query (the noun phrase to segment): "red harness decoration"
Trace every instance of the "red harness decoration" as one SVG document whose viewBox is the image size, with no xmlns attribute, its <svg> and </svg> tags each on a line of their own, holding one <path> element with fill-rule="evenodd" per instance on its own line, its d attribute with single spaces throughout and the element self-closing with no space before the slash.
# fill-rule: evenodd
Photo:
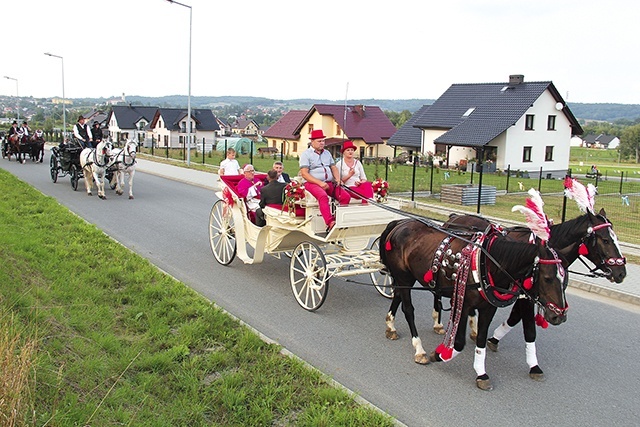
<svg viewBox="0 0 640 427">
<path fill-rule="evenodd" d="M 470 270 L 471 260 L 474 252 L 478 249 L 473 243 L 470 243 L 462 249 L 454 285 L 454 291 L 452 297 L 452 314 L 449 320 L 446 333 L 442 343 L 437 347 L 435 351 L 443 362 L 449 361 L 453 356 L 454 345 L 458 327 L 461 319 L 462 310 L 468 277 Z"/>
</svg>

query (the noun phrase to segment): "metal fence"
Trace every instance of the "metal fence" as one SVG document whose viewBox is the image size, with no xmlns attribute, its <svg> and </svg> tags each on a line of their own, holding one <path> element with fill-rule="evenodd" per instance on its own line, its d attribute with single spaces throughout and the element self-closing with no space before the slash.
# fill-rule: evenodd
<svg viewBox="0 0 640 427">
<path fill-rule="evenodd" d="M 420 165 L 417 161 L 410 164 L 391 164 L 387 159 L 375 165 L 374 175 L 388 181 L 393 193 L 413 201 L 419 198 L 441 202 L 440 197 L 449 185 L 458 185 L 472 188 L 475 201 L 475 213 L 499 216 L 485 204 L 487 199 L 481 194 L 488 187 L 495 190 L 498 199 L 517 200 L 522 203 L 527 190 L 534 187 L 541 193 L 545 202 L 545 212 L 557 221 L 573 218 L 580 214 L 574 202 L 563 200 L 564 177 L 573 175 L 571 170 L 546 170 L 540 169 L 536 171 L 514 170 L 497 170 L 491 173 L 482 173 L 482 167 L 478 168 L 479 172 L 446 169 L 431 165 Z M 585 184 L 591 183 L 597 187 L 596 210 L 604 209 L 607 217 L 611 220 L 621 240 L 640 245 L 640 215 L 639 211 L 640 197 L 640 176 L 620 170 L 596 176 L 581 174 L 574 176 Z M 505 206 L 502 213 L 504 218 L 510 218 L 510 207 Z"/>
</svg>

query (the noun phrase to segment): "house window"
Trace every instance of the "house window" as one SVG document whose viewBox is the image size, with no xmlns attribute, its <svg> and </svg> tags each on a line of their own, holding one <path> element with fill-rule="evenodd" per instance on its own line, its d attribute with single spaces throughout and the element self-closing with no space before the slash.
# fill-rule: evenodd
<svg viewBox="0 0 640 427">
<path fill-rule="evenodd" d="M 336 124 L 336 135 L 340 135 L 342 131 L 341 132 L 341 128 L 340 125 Z"/>
<path fill-rule="evenodd" d="M 547 126 L 547 130 L 551 131 L 556 130 L 556 116 L 554 115 L 549 115 L 548 118 Z"/>
<path fill-rule="evenodd" d="M 297 152 L 298 150 L 298 143 L 294 141 L 293 144 L 293 152 Z"/>
<path fill-rule="evenodd" d="M 527 146 L 523 148 L 523 154 L 522 161 L 525 162 L 531 162 L 531 156 L 532 148 L 531 146 Z"/>
<path fill-rule="evenodd" d="M 312 124 L 308 124 L 308 133 L 311 134 L 314 129 L 314 125 Z"/>
<path fill-rule="evenodd" d="M 164 145 L 165 147 L 168 146 L 168 135 L 164 135 Z"/>
<path fill-rule="evenodd" d="M 180 125 L 180 133 L 186 133 L 186 122 L 182 122 Z"/>
<path fill-rule="evenodd" d="M 534 115 L 530 115 L 528 114 L 526 115 L 525 124 L 525 130 L 534 130 Z"/>
<path fill-rule="evenodd" d="M 553 161 L 553 146 L 546 146 L 545 151 L 545 161 Z"/>
</svg>

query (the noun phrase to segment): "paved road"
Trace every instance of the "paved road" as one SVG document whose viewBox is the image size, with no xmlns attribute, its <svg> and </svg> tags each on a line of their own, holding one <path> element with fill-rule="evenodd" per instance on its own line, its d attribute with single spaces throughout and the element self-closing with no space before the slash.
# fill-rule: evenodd
<svg viewBox="0 0 640 427">
<path fill-rule="evenodd" d="M 247 266 L 236 260 L 228 268 L 216 265 L 208 245 L 207 229 L 209 210 L 216 197 L 210 188 L 185 184 L 145 173 L 135 175 L 135 201 L 116 196 L 109 190 L 106 202 L 72 190 L 66 177 L 57 184 L 50 183 L 47 165 L 18 165 L 2 160 L 0 165 L 25 180 L 166 271 L 361 396 L 410 426 L 491 424 L 497 426 L 530 425 L 635 425 L 640 415 L 639 381 L 640 359 L 635 354 L 635 347 L 640 340 L 640 307 L 573 289 L 568 297 L 571 306 L 568 323 L 539 332 L 538 357 L 548 377 L 543 384 L 528 379 L 521 333 L 516 330 L 503 339 L 499 353 L 488 354 L 487 366 L 497 388 L 491 393 L 475 389 L 471 345 L 451 363 L 425 366 L 412 363 L 412 350 L 405 321 L 398 321 L 401 340 L 392 343 L 384 338 L 384 316 L 390 304 L 373 289 L 333 278 L 326 304 L 316 313 L 305 312 L 294 301 L 289 286 L 287 261 L 267 257 L 263 264 Z M 429 332 L 429 309 L 419 310 L 417 322 L 427 350 L 435 348 L 441 339 Z M 417 306 L 429 308 L 433 298 L 425 292 L 416 294 Z M 493 327 L 506 318 L 508 311 L 500 310 Z"/>
</svg>

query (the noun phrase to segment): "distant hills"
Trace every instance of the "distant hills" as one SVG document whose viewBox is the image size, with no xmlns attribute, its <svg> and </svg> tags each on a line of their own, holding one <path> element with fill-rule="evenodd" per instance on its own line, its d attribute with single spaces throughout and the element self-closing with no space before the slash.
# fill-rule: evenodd
<svg viewBox="0 0 640 427">
<path fill-rule="evenodd" d="M 344 101 L 321 99 L 302 99 L 282 100 L 244 96 L 192 96 L 191 103 L 193 108 L 215 108 L 224 106 L 237 105 L 247 107 L 259 107 L 285 110 L 296 109 L 308 109 L 314 104 L 343 104 Z M 575 103 L 569 102 L 568 104 L 571 110 L 578 119 L 587 120 L 595 120 L 613 122 L 620 119 L 634 120 L 640 118 L 640 104 L 588 103 Z M 383 110 L 399 112 L 407 110 L 413 113 L 423 106 L 432 104 L 435 99 L 347 99 L 349 105 L 359 104 L 379 106 Z M 169 107 L 185 107 L 188 97 L 180 95 L 173 96 L 155 97 L 127 96 L 127 101 L 137 105 L 155 105 Z"/>
</svg>

